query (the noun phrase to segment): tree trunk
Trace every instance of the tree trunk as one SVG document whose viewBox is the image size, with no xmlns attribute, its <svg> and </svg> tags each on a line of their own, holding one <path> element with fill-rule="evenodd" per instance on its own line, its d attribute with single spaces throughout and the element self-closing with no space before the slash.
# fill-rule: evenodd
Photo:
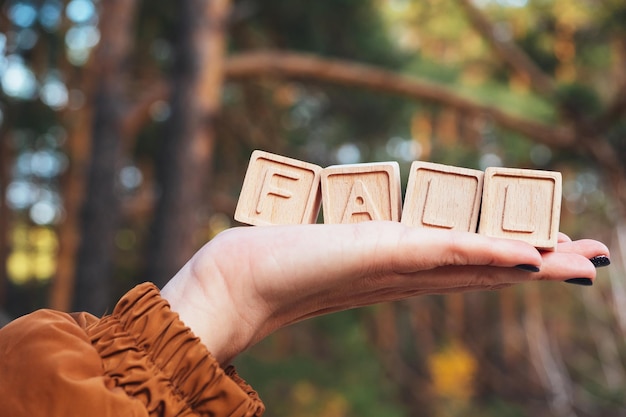
<svg viewBox="0 0 626 417">
<path fill-rule="evenodd" d="M 81 235 L 76 274 L 75 299 L 74 308 L 81 311 L 89 311 L 100 315 L 110 308 L 112 267 L 114 248 L 113 242 L 119 215 L 119 199 L 116 190 L 116 181 L 122 129 L 122 110 L 120 104 L 124 102 L 124 81 L 125 67 L 130 55 L 132 43 L 132 32 L 137 1 L 114 0 L 106 3 L 100 16 L 101 28 L 101 40 L 94 57 L 96 64 L 93 75 L 97 78 L 93 100 L 94 112 L 92 130 L 91 161 L 87 181 L 87 192 L 82 214 Z"/>
<path fill-rule="evenodd" d="M 58 231 L 59 237 L 59 248 L 57 256 L 57 267 L 50 291 L 49 308 L 61 311 L 69 311 L 72 307 L 72 302 L 74 291 L 77 255 L 80 241 L 80 228 L 79 213 L 85 199 L 86 189 L 86 175 L 89 169 L 90 141 L 91 108 L 86 106 L 68 115 L 68 122 L 67 126 L 68 136 L 66 148 L 71 164 L 68 170 L 62 178 L 61 186 L 63 190 L 65 218 Z"/>
<path fill-rule="evenodd" d="M 225 25 L 231 2 L 227 0 L 184 0 L 179 3 L 181 8 L 179 38 L 177 48 L 178 53 L 172 83 L 170 131 L 165 139 L 159 164 L 160 197 L 152 230 L 152 238 L 148 260 L 148 278 L 160 286 L 164 285 L 193 254 L 200 242 L 197 232 L 201 230 L 204 203 L 208 196 L 208 189 L 214 145 L 214 122 L 220 103 L 225 41 Z"/>
<path fill-rule="evenodd" d="M 7 132 L 4 128 L 0 130 L 0 312 L 6 306 L 8 277 L 6 268 L 9 248 L 9 226 L 10 212 L 7 205 L 6 195 L 6 191 L 10 181 L 9 175 L 10 173 L 10 160 L 8 138 Z"/>
</svg>

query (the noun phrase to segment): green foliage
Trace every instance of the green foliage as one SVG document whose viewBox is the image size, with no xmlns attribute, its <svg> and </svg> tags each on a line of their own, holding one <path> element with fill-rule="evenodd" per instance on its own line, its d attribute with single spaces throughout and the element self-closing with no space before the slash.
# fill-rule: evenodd
<svg viewBox="0 0 626 417">
<path fill-rule="evenodd" d="M 482 404 L 477 407 L 479 409 L 473 411 L 472 415 L 490 416 L 497 417 L 527 417 L 527 410 L 525 410 L 521 407 L 502 400 L 498 398 L 491 398 L 487 401 L 483 401 Z"/>
<path fill-rule="evenodd" d="M 602 29 L 609 33 L 615 30 L 618 34 L 626 32 L 626 5 L 620 0 L 610 0 L 602 3 L 600 6 L 601 19 L 603 20 L 603 24 Z"/>
<path fill-rule="evenodd" d="M 581 119 L 582 120 L 592 118 L 598 114 L 602 107 L 601 102 L 596 92 L 589 87 L 578 83 L 560 85 L 555 95 L 557 106 L 563 115 L 573 120 Z"/>
<path fill-rule="evenodd" d="M 554 109 L 551 103 L 543 97 L 530 92 L 522 93 L 517 93 L 508 88 L 504 85 L 492 82 L 488 82 L 478 86 L 469 86 L 459 85 L 459 91 L 466 94 L 470 97 L 474 98 L 487 105 L 492 105 L 495 103 L 502 109 L 509 113 L 545 122 L 550 122 L 554 121 L 556 117 Z"/>
<path fill-rule="evenodd" d="M 548 16 L 536 23 L 536 30 L 526 32 L 524 36 L 516 40 L 523 49 L 541 69 L 553 75 L 558 65 L 558 61 L 551 47 L 551 39 L 555 23 L 553 19 Z"/>
<path fill-rule="evenodd" d="M 275 48 L 300 50 L 325 55 L 395 67 L 402 62 L 402 57 L 397 54 L 396 49 L 389 36 L 372 0 L 344 0 L 308 2 L 304 0 L 297 0 L 286 2 L 278 0 L 257 1 L 239 1 L 238 4 L 251 10 L 250 18 L 240 24 L 251 25 L 257 34 L 262 34 L 265 45 Z"/>
<path fill-rule="evenodd" d="M 426 57 L 423 57 L 419 54 L 416 55 L 406 67 L 405 71 L 410 74 L 415 74 L 422 78 L 443 84 L 457 84 L 461 72 L 459 67 L 448 65 L 444 66 L 440 63 L 432 60 Z"/>
<path fill-rule="evenodd" d="M 237 367 L 249 383 L 255 387 L 274 415 L 335 415 L 330 411 L 335 410 L 336 415 L 372 417 L 384 416 L 397 417 L 406 415 L 397 399 L 396 389 L 382 368 L 369 342 L 361 319 L 362 313 L 356 309 L 325 317 L 321 317 L 298 324 L 267 339 L 237 360 Z"/>
</svg>

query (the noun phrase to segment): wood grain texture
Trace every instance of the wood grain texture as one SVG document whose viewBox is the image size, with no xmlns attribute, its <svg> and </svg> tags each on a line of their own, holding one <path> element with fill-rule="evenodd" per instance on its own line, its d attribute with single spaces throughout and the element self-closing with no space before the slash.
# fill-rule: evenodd
<svg viewBox="0 0 626 417">
<path fill-rule="evenodd" d="M 483 171 L 420 161 L 414 161 L 411 166 L 404 203 L 401 222 L 410 226 L 476 232 L 478 223 L 484 175 Z"/>
<path fill-rule="evenodd" d="M 556 249 L 560 219 L 562 188 L 562 180 L 560 172 L 494 167 L 486 168 L 485 175 L 479 229 L 479 233 L 489 236 L 517 239 L 525 241 L 542 250 L 552 250 Z"/>
<path fill-rule="evenodd" d="M 320 182 L 321 167 L 313 164 L 262 151 L 256 150 L 252 154 L 242 187 L 234 217 L 239 222 L 258 226 L 284 224 L 307 224 L 316 222 L 321 203 Z"/>
<path fill-rule="evenodd" d="M 328 224 L 341 223 L 354 223 L 372 220 L 384 220 L 399 221 L 401 212 L 401 191 L 399 166 L 397 162 L 380 162 L 331 166 L 324 169 L 321 175 L 321 182 L 324 223 Z"/>
</svg>

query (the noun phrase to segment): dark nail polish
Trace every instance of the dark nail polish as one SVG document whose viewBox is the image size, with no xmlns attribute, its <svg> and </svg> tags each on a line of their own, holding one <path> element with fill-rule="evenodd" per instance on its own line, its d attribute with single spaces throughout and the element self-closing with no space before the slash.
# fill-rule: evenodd
<svg viewBox="0 0 626 417">
<path fill-rule="evenodd" d="M 521 265 L 516 265 L 515 268 L 528 272 L 539 272 L 540 270 L 540 268 L 536 266 L 528 264 L 519 264 Z"/>
<path fill-rule="evenodd" d="M 590 259 L 591 262 L 596 268 L 610 265 L 610 260 L 607 256 L 601 255 L 602 256 L 597 256 Z"/>
<path fill-rule="evenodd" d="M 577 285 L 587 286 L 591 286 L 593 285 L 593 281 L 591 279 L 587 278 L 571 278 L 573 279 L 568 279 L 564 281 L 564 282 Z"/>
</svg>

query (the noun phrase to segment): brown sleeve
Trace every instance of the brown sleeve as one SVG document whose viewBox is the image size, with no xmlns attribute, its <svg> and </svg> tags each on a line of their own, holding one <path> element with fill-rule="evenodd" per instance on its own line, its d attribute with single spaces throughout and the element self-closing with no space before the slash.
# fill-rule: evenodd
<svg viewBox="0 0 626 417">
<path fill-rule="evenodd" d="M 95 417 L 124 416 L 260 416 L 265 408 L 254 391 L 230 369 L 224 371 L 201 343 L 170 309 L 166 301 L 160 297 L 158 289 L 151 284 L 141 284 L 122 298 L 111 315 L 100 319 L 86 314 L 72 315 L 46 310 L 42 310 L 16 320 L 0 330 L 0 398 L 2 402 L 2 412 L 12 416 L 91 416 Z"/>
</svg>

